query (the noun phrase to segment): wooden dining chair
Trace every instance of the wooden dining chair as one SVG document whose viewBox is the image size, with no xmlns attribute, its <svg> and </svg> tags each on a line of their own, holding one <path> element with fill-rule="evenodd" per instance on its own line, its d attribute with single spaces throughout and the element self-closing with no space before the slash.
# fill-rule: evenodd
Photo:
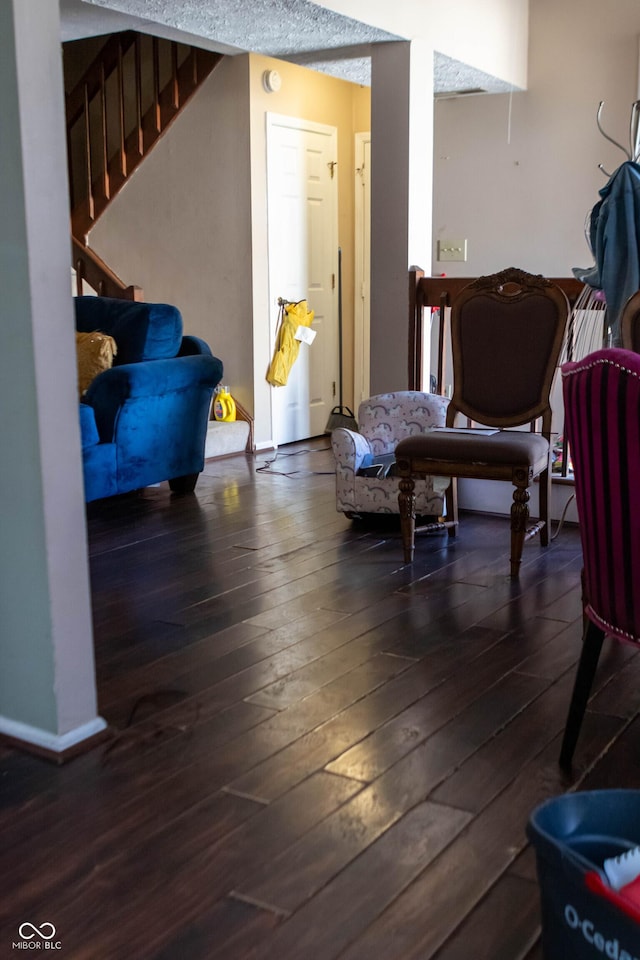
<svg viewBox="0 0 640 960">
<path fill-rule="evenodd" d="M 399 475 L 399 503 L 405 562 L 413 561 L 415 533 L 415 480 L 425 475 L 451 477 L 447 493 L 447 512 L 443 524 L 455 536 L 458 520 L 456 481 L 460 477 L 510 481 L 515 486 L 511 511 L 511 577 L 518 577 L 524 541 L 540 531 L 543 546 L 549 543 L 551 388 L 562 344 L 569 309 L 566 295 L 549 280 L 512 267 L 499 273 L 477 279 L 462 290 L 453 302 L 451 316 L 453 375 L 453 395 L 447 411 L 446 427 L 404 439 L 396 447 L 397 471 Z M 529 529 L 529 486 L 539 477 L 540 520 Z M 467 424 L 461 427 L 456 418 L 467 417 Z M 529 425 L 529 431 L 510 429 Z"/>
<path fill-rule="evenodd" d="M 640 459 L 640 355 L 620 348 L 609 348 L 592 353 L 580 361 L 563 364 L 562 369 L 565 420 L 574 470 L 576 499 L 583 553 L 583 597 L 584 623 L 583 644 L 561 749 L 560 762 L 565 769 L 570 766 L 585 712 L 605 635 L 627 643 L 640 644 Z"/>
</svg>

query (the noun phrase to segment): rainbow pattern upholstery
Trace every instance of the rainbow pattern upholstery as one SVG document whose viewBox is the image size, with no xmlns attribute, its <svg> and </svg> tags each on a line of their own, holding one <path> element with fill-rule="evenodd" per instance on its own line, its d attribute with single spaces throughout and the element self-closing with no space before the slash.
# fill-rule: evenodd
<svg viewBox="0 0 640 960">
<path fill-rule="evenodd" d="M 359 433 L 341 427 L 332 430 L 331 441 L 336 467 L 336 509 L 348 515 L 376 513 L 398 514 L 398 476 L 381 478 L 362 475 L 361 471 L 374 464 L 381 458 L 393 458 L 396 444 L 403 439 L 416 435 L 432 427 L 444 425 L 449 400 L 439 395 L 414 391 L 399 391 L 374 396 L 360 403 L 358 414 Z M 443 512 L 445 491 L 449 481 L 426 476 L 416 484 L 416 510 L 419 515 L 439 517 Z"/>
</svg>

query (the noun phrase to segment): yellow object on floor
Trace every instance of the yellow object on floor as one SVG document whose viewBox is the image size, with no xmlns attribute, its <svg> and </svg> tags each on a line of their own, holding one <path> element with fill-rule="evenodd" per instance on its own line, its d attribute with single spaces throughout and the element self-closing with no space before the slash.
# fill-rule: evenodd
<svg viewBox="0 0 640 960">
<path fill-rule="evenodd" d="M 231 422 L 236 420 L 236 405 L 229 391 L 227 386 L 223 386 L 216 395 L 214 401 L 214 416 L 215 420 L 223 422 Z"/>
</svg>

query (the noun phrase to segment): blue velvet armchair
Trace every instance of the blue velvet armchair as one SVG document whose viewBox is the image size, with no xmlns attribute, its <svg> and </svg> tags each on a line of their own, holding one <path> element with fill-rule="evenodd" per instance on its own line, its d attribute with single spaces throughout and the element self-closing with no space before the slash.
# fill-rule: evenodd
<svg viewBox="0 0 640 960">
<path fill-rule="evenodd" d="M 74 298 L 77 331 L 86 333 L 98 330 L 114 338 L 117 348 L 113 367 L 100 373 L 89 386 L 80 403 L 80 416 L 86 502 L 138 489 L 167 479 L 173 492 L 185 493 L 193 490 L 204 463 L 204 452 L 211 397 L 223 374 L 222 362 L 213 356 L 207 344 L 195 336 L 182 336 L 182 316 L 175 306 L 87 296 Z"/>
</svg>

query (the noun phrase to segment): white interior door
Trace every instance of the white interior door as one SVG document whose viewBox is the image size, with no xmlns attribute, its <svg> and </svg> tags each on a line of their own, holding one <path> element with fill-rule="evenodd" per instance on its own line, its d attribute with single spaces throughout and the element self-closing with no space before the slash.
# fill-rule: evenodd
<svg viewBox="0 0 640 960">
<path fill-rule="evenodd" d="M 336 398 L 338 374 L 337 295 L 337 254 L 338 244 L 336 163 L 337 159 L 337 128 L 269 113 L 267 117 L 269 276 L 271 330 L 271 344 L 275 344 L 279 297 L 293 302 L 306 299 L 314 314 L 313 329 L 317 335 L 312 345 L 302 343 L 286 387 L 273 387 L 273 436 L 276 443 L 282 444 L 323 434 Z"/>
<path fill-rule="evenodd" d="M 371 160 L 371 133 L 357 133 L 355 140 L 356 169 L 355 174 L 355 268 L 354 285 L 355 293 L 354 316 L 354 402 L 357 407 L 360 402 L 370 396 L 370 182 Z"/>
</svg>

